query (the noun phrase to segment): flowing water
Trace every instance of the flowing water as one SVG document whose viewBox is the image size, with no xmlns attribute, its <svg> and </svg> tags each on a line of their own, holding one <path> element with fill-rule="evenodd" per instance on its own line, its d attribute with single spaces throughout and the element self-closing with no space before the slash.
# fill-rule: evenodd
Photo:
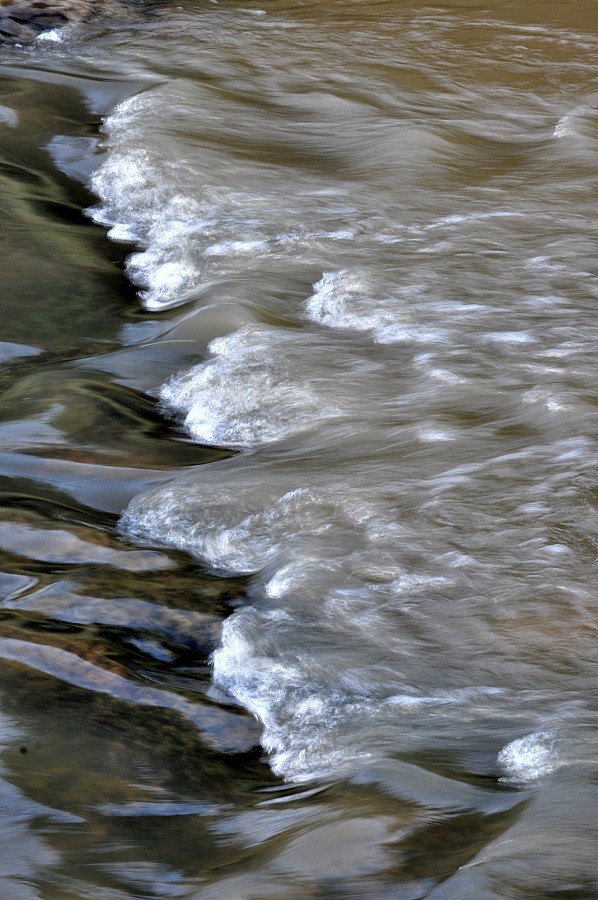
<svg viewBox="0 0 598 900">
<path fill-rule="evenodd" d="M 0 397 L 0 895 L 9 898 L 422 898 L 598 897 L 598 391 L 598 14 L 594 3 L 447 1 L 442 5 L 354 0 L 187 0 L 46 34 L 32 46 L 0 49 L 1 392 Z"/>
</svg>

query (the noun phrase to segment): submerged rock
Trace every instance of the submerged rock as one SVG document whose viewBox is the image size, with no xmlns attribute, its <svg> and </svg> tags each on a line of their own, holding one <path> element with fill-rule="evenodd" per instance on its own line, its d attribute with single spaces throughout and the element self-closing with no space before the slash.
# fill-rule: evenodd
<svg viewBox="0 0 598 900">
<path fill-rule="evenodd" d="M 97 17 L 109 16 L 128 5 L 122 0 L 0 0 L 0 43 L 28 43 L 36 39 L 41 33 L 70 24 L 88 21 Z"/>
</svg>

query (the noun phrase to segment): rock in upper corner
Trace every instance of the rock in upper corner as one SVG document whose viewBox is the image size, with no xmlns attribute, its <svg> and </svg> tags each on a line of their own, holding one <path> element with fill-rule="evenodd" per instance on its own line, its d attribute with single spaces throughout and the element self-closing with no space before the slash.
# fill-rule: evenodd
<svg viewBox="0 0 598 900">
<path fill-rule="evenodd" d="M 88 21 L 99 16 L 108 16 L 124 5 L 116 0 L 0 0 L 0 43 L 30 43 L 43 32 L 73 23 Z"/>
</svg>

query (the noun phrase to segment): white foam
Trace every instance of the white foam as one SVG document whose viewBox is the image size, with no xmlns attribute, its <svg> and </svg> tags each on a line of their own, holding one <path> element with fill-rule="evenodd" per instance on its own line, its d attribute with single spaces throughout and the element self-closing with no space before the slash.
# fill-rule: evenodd
<svg viewBox="0 0 598 900">
<path fill-rule="evenodd" d="M 320 422 L 339 416 L 341 411 L 325 395 L 325 381 L 320 385 L 312 370 L 311 379 L 301 367 L 305 350 L 303 342 L 295 341 L 295 333 L 264 326 L 251 324 L 228 336 L 216 339 L 208 346 L 213 358 L 173 377 L 160 389 L 159 396 L 165 406 L 185 415 L 185 426 L 196 440 L 209 444 L 237 448 L 249 447 L 273 442 Z M 326 366 L 319 365 L 321 378 L 325 380 Z"/>
<path fill-rule="evenodd" d="M 499 331 L 497 332 L 491 332 L 483 335 L 485 341 L 495 344 L 514 344 L 512 345 L 532 343 L 537 339 L 529 332 L 513 331 Z"/>
<path fill-rule="evenodd" d="M 64 34 L 65 28 L 59 28 L 44 31 L 37 36 L 36 41 L 41 42 L 49 42 L 58 43 L 63 42 L 65 36 Z"/>
<path fill-rule="evenodd" d="M 91 180 L 91 187 L 101 200 L 101 204 L 88 210 L 88 214 L 98 223 L 115 228 L 119 234 L 125 232 L 140 241 L 147 238 L 154 217 L 148 202 L 147 207 L 137 199 L 153 201 L 160 209 L 165 199 L 163 190 L 160 186 L 159 173 L 153 168 L 149 152 L 142 148 L 130 148 L 117 153 L 108 154 L 101 165 L 94 173 Z M 125 112 L 137 98 L 121 103 L 121 115 L 126 118 Z M 113 117 L 107 119 L 105 127 L 110 127 L 119 118 Z"/>
<path fill-rule="evenodd" d="M 421 226 L 413 226 L 412 230 L 433 231 L 439 229 L 450 228 L 454 226 L 474 224 L 496 218 L 520 218 L 523 214 L 519 212 L 508 210 L 490 210 L 486 212 L 476 212 L 460 214 L 454 214 L 442 217 L 434 222 Z"/>
<path fill-rule="evenodd" d="M 266 250 L 269 243 L 265 240 L 229 240 L 212 244 L 206 251 L 206 256 L 219 256 L 244 255 L 253 256 L 258 252 Z"/>
<path fill-rule="evenodd" d="M 159 115 L 161 98 L 159 90 L 145 92 L 123 101 L 105 121 L 103 130 L 110 135 L 109 151 L 92 176 L 91 185 L 101 202 L 87 212 L 95 221 L 109 227 L 109 235 L 113 240 L 138 243 L 140 250 L 128 259 L 127 270 L 133 282 L 143 289 L 140 295 L 146 308 L 159 310 L 178 304 L 198 282 L 198 263 L 194 245 L 194 237 L 210 228 L 210 210 L 181 183 L 185 168 L 185 162 L 169 158 L 168 151 L 160 152 L 160 144 L 152 139 L 151 130 L 142 144 L 141 135 L 148 122 L 156 122 Z"/>
<path fill-rule="evenodd" d="M 102 200 L 102 204 L 87 211 L 97 223 L 110 226 L 109 235 L 113 240 L 138 243 L 143 249 L 130 256 L 127 262 L 127 272 L 132 281 L 143 289 L 139 295 L 148 309 L 158 310 L 179 304 L 198 283 L 198 266 L 193 251 L 193 237 L 207 227 L 206 212 L 195 200 L 172 189 L 164 163 L 153 158 L 147 149 L 125 147 L 119 152 L 110 153 L 92 177 L 92 187 Z M 127 111 L 138 97 L 122 105 L 121 114 L 126 119 Z"/>
<path fill-rule="evenodd" d="M 296 553 L 298 547 L 333 531 L 333 523 L 348 524 L 350 518 L 334 497 L 310 487 L 299 487 L 286 491 L 274 483 L 267 491 L 258 485 L 255 493 L 251 485 L 232 479 L 221 484 L 194 486 L 183 480 L 134 499 L 122 517 L 121 526 L 126 533 L 145 539 L 156 540 L 186 550 L 215 568 L 232 573 L 257 573 L 282 553 Z"/>
<path fill-rule="evenodd" d="M 379 343 L 426 343 L 445 340 L 447 334 L 441 329 L 424 325 L 413 318 L 417 311 L 412 299 L 421 293 L 421 286 L 414 285 L 399 289 L 395 286 L 386 286 L 364 268 L 326 272 L 314 286 L 313 292 L 306 302 L 306 313 L 311 320 L 327 327 L 348 330 L 373 332 L 374 339 Z"/>
<path fill-rule="evenodd" d="M 537 386 L 525 392 L 522 396 L 522 402 L 529 405 L 534 404 L 543 406 L 551 412 L 561 412 L 569 410 L 570 406 L 554 396 L 542 386 Z"/>
<path fill-rule="evenodd" d="M 449 335 L 445 330 L 418 325 L 414 325 L 393 324 L 374 329 L 374 339 L 377 343 L 384 344 L 399 344 L 403 343 L 418 344 L 443 343 L 447 341 Z"/>
<path fill-rule="evenodd" d="M 204 466 L 202 479 L 187 477 L 133 500 L 122 521 L 123 530 L 136 537 L 167 543 L 189 551 L 214 568 L 231 573 L 264 573 L 254 584 L 259 602 L 236 611 L 224 624 L 221 643 L 213 658 L 215 687 L 231 696 L 260 719 L 264 729 L 262 740 L 274 770 L 288 779 L 302 781 L 347 770 L 372 755 L 367 735 L 373 724 L 405 713 L 396 703 L 386 703 L 386 695 L 398 695 L 403 680 L 394 655 L 401 641 L 384 610 L 446 591 L 453 579 L 399 571 L 389 563 L 406 533 L 372 494 L 371 486 L 346 488 L 346 481 L 291 487 L 292 477 L 270 472 L 265 482 L 260 467 L 254 468 L 250 467 Z M 380 679 L 381 672 L 397 684 L 391 693 Z M 433 707 L 450 705 L 443 696 Z M 371 576 L 374 586 L 363 581 Z"/>
<path fill-rule="evenodd" d="M 498 762 L 505 774 L 502 780 L 514 782 L 524 782 L 533 781 L 549 774 L 559 766 L 560 762 L 557 750 L 557 741 L 555 735 L 548 731 L 538 731 L 515 740 L 505 746 L 498 754 Z"/>
<path fill-rule="evenodd" d="M 0 105 L 0 123 L 9 127 L 14 128 L 18 126 L 19 119 L 17 111 L 7 106 Z"/>
<path fill-rule="evenodd" d="M 364 270 L 342 270 L 337 272 L 326 272 L 315 285 L 313 293 L 306 303 L 306 313 L 311 320 L 328 327 L 361 330 L 368 330 L 378 327 L 385 322 L 392 324 L 393 318 L 389 313 L 379 312 L 372 308 L 372 290 Z"/>
<path fill-rule="evenodd" d="M 370 331 L 375 341 L 382 344 L 425 344 L 445 342 L 449 339 L 449 332 L 444 328 L 418 320 L 420 314 L 417 302 L 425 292 L 421 284 L 413 284 L 399 288 L 391 283 L 386 286 L 364 268 L 325 273 L 314 286 L 313 292 L 306 302 L 306 313 L 311 320 L 327 327 L 345 330 Z"/>
<path fill-rule="evenodd" d="M 543 548 L 545 552 L 551 555 L 556 556 L 571 555 L 571 549 L 565 545 L 561 544 L 549 544 Z"/>
<path fill-rule="evenodd" d="M 332 612 L 326 603 L 319 614 L 313 606 L 308 623 L 301 612 L 301 589 L 295 587 L 295 594 L 287 595 L 284 609 L 269 604 L 239 610 L 224 623 L 221 646 L 213 653 L 214 683 L 255 715 L 263 725 L 262 742 L 274 771 L 291 781 L 302 782 L 318 777 L 336 777 L 380 753 L 372 731 L 385 729 L 391 741 L 408 741 L 406 717 L 423 722 L 435 716 L 437 723 L 450 718 L 457 722 L 479 723 L 479 715 L 492 715 L 492 706 L 508 702 L 508 691 L 487 685 L 428 693 L 403 682 L 400 690 L 380 696 L 380 679 L 391 675 L 387 643 L 371 644 L 372 616 L 352 615 L 350 605 Z M 353 638 L 350 647 L 339 653 L 338 631 Z M 391 676 L 397 688 L 401 681 L 400 673 L 395 671 Z M 379 635 L 388 638 L 388 623 Z"/>
<path fill-rule="evenodd" d="M 338 222 L 338 190 L 331 190 L 328 196 L 316 196 L 312 174 L 290 200 L 283 181 L 257 160 L 223 158 L 217 141 L 190 140 L 187 134 L 189 117 L 209 114 L 205 104 L 214 99 L 198 84 L 174 82 L 153 88 L 122 102 L 104 122 L 106 154 L 90 183 L 100 202 L 88 212 L 96 222 L 108 226 L 111 239 L 136 242 L 138 248 L 128 261 L 127 274 L 140 289 L 140 298 L 148 309 L 162 310 L 188 301 L 190 293 L 238 272 L 247 272 L 257 259 L 288 257 L 295 263 L 303 257 L 312 267 L 322 248 L 354 240 L 355 229 L 341 220 L 338 228 L 330 229 L 330 221 Z M 213 131 L 228 133 L 231 118 L 223 112 L 220 103 L 211 107 Z M 341 216 L 352 216 L 353 211 L 343 203 Z"/>
<path fill-rule="evenodd" d="M 504 693 L 500 688 L 476 687 L 453 690 L 439 693 L 432 695 L 426 695 L 402 694 L 389 697 L 385 702 L 389 706 L 407 710 L 425 707 L 432 707 L 457 706 L 464 703 L 469 703 L 480 698 L 486 699 L 500 696 Z"/>
<path fill-rule="evenodd" d="M 539 722 L 537 707 L 547 699 L 518 689 L 520 671 L 503 687 L 487 683 L 488 668 L 468 645 L 487 641 L 483 616 L 470 616 L 468 594 L 484 596 L 488 576 L 476 558 L 445 545 L 431 555 L 425 532 L 412 533 L 397 515 L 396 495 L 359 466 L 359 472 L 312 473 L 312 484 L 297 485 L 297 471 L 288 465 L 264 466 L 258 453 L 204 467 L 132 501 L 121 523 L 126 533 L 145 541 L 165 543 L 185 550 L 217 570 L 233 574 L 254 574 L 252 606 L 239 609 L 225 622 L 221 643 L 214 655 L 214 685 L 251 711 L 264 726 L 262 742 L 277 773 L 294 782 L 333 776 L 388 748 L 415 746 L 433 716 L 436 729 L 448 728 L 464 748 L 487 720 L 520 720 L 525 708 L 532 723 Z M 550 734 L 539 732 L 506 746 L 498 758 L 503 778 L 515 782 L 538 777 L 554 764 Z M 428 633 L 433 636 L 436 652 L 422 669 L 421 654 L 429 643 Z M 455 665 L 452 628 L 458 631 L 464 658 Z M 504 456 L 506 465 L 535 453 L 533 447 Z M 536 554 L 544 570 L 551 557 Z M 420 559 L 411 571 L 406 560 Z"/>
<path fill-rule="evenodd" d="M 561 138 L 577 134 L 578 132 L 577 126 L 580 120 L 591 111 L 586 106 L 579 106 L 560 117 L 553 131 L 553 137 L 557 138 Z"/>
<path fill-rule="evenodd" d="M 278 567 L 274 573 L 266 582 L 263 588 L 265 596 L 271 599 L 281 599 L 287 595 L 300 588 L 301 584 L 305 579 L 310 563 L 305 557 L 300 557 Z"/>
<path fill-rule="evenodd" d="M 255 609 L 246 608 L 224 622 L 221 647 L 213 654 L 214 678 L 215 685 L 233 696 L 263 723 L 262 745 L 270 755 L 270 763 L 276 773 L 296 782 L 308 781 L 316 777 L 337 774 L 360 759 L 367 760 L 372 755 L 366 748 L 349 747 L 338 739 L 336 725 L 346 721 L 346 717 L 367 715 L 371 705 L 367 698 L 355 696 L 338 685 L 332 690 L 325 673 L 300 654 L 279 656 L 273 648 L 279 623 L 277 613 L 264 614 Z M 283 627 L 293 627 L 293 622 L 283 621 Z"/>
</svg>

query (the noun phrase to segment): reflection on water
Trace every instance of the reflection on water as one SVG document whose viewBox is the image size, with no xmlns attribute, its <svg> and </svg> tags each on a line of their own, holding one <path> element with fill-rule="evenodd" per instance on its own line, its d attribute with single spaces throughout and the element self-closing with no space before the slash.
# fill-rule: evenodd
<svg viewBox="0 0 598 900">
<path fill-rule="evenodd" d="M 68 29 L 30 48 L 4 48 L 0 57 L 0 205 L 3 328 L 0 345 L 0 800 L 3 809 L 2 894 L 14 898 L 236 897 L 594 897 L 598 891 L 596 793 L 596 378 L 595 188 L 598 144 L 594 66 L 598 35 L 593 3 L 464 5 L 235 3 L 193 3 Z"/>
</svg>

